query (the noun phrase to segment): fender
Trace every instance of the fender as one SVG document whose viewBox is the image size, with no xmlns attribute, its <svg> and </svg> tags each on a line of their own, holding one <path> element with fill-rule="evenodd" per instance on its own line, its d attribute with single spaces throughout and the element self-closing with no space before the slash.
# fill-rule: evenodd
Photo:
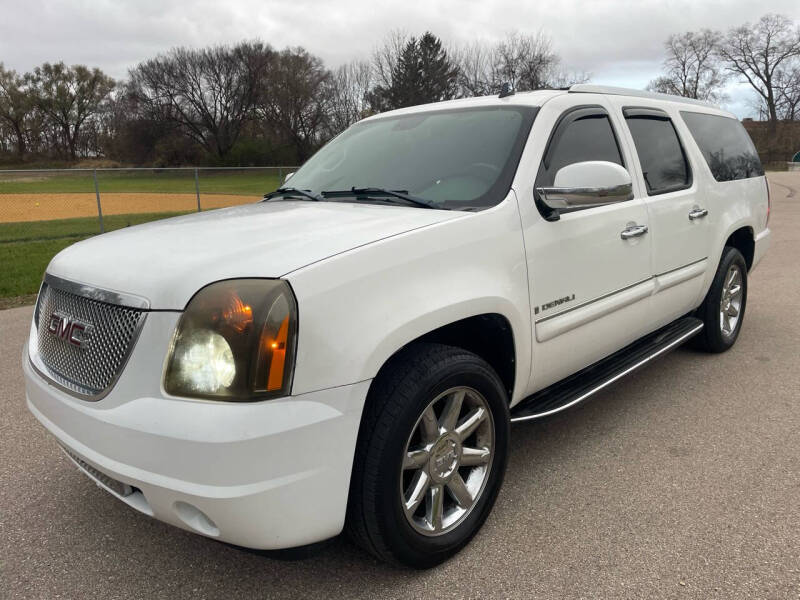
<svg viewBox="0 0 800 600">
<path fill-rule="evenodd" d="M 526 263 L 516 199 L 512 191 L 504 201 L 491 209 L 442 222 L 364 246 L 286 275 L 297 297 L 299 312 L 298 352 L 292 393 L 297 394 L 371 379 L 395 352 L 411 341 L 442 326 L 479 314 L 498 313 L 511 325 L 516 354 L 514 401 L 525 395 L 524 385 L 529 379 L 531 351 L 531 327 Z"/>
<path fill-rule="evenodd" d="M 716 234 L 712 252 L 709 256 L 708 268 L 697 302 L 697 306 L 702 302 L 710 287 L 720 260 L 725 243 L 734 232 L 743 228 L 749 229 L 753 238 L 766 227 L 767 201 L 765 181 L 764 176 L 750 179 L 737 180 L 733 182 L 723 182 L 710 186 L 709 210 L 717 219 L 714 228 Z M 761 198 L 760 202 L 753 202 L 751 198 Z M 734 187 L 729 192 L 728 188 L 732 183 Z"/>
</svg>

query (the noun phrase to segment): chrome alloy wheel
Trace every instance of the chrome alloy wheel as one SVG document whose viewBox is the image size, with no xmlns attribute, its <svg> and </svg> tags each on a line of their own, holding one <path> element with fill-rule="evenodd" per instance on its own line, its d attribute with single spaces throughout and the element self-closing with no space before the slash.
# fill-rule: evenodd
<svg viewBox="0 0 800 600">
<path fill-rule="evenodd" d="M 407 520 L 418 533 L 430 536 L 442 535 L 452 530 L 465 520 L 480 498 L 488 480 L 494 448 L 494 427 L 492 414 L 486 399 L 476 390 L 466 387 L 456 387 L 445 391 L 428 404 L 412 430 L 406 445 L 400 476 L 400 499 Z"/>
<path fill-rule="evenodd" d="M 738 265 L 734 264 L 730 267 L 725 277 L 722 292 L 720 303 L 720 325 L 723 336 L 730 337 L 735 331 L 740 319 L 741 313 L 743 294 L 743 282 L 742 273 Z"/>
</svg>

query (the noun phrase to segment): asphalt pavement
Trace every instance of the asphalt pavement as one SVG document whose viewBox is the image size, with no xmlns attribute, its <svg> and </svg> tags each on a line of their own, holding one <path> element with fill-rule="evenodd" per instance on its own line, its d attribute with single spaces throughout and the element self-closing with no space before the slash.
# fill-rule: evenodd
<svg viewBox="0 0 800 600">
<path fill-rule="evenodd" d="M 683 348 L 650 365 L 580 407 L 546 421 L 513 425 L 511 455 L 505 483 L 491 517 L 473 542 L 451 561 L 427 572 L 400 570 L 379 563 L 341 538 L 302 561 L 250 553 L 160 523 L 134 511 L 95 486 L 68 461 L 26 408 L 19 357 L 33 311 L 29 306 L 0 312 L 0 599 L 15 598 L 597 598 L 800 598 L 800 173 L 771 174 L 773 196 L 772 249 L 751 276 L 746 318 L 736 347 L 722 355 L 707 355 Z"/>
</svg>

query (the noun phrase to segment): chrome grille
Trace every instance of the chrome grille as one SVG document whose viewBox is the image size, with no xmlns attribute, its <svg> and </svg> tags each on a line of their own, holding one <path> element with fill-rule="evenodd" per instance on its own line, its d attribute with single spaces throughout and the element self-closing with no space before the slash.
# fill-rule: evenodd
<svg viewBox="0 0 800 600">
<path fill-rule="evenodd" d="M 117 480 L 94 468 L 66 447 L 61 445 L 62 449 L 67 455 L 78 467 L 82 469 L 88 474 L 113 491 L 121 496 L 125 497 L 131 495 L 136 488 Z"/>
<path fill-rule="evenodd" d="M 35 322 L 37 331 L 38 361 L 47 370 L 45 374 L 67 390 L 86 399 L 96 399 L 111 388 L 119 375 L 134 345 L 147 314 L 146 310 L 109 303 L 69 291 L 65 288 L 81 291 L 85 288 L 50 278 L 42 285 L 36 307 Z M 77 322 L 86 326 L 88 333 L 81 332 L 81 343 L 71 343 L 69 331 L 64 334 L 59 329 L 59 318 L 69 323 Z"/>
</svg>

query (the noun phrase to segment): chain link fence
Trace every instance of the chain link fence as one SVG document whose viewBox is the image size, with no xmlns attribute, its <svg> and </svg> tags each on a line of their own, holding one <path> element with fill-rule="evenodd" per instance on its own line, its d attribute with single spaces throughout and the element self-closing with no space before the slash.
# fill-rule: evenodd
<svg viewBox="0 0 800 600">
<path fill-rule="evenodd" d="M 98 233 L 113 228 L 120 222 L 148 220 L 173 214 L 217 208 L 256 201 L 280 185 L 285 175 L 297 167 L 280 167 L 208 168 L 128 168 L 0 170 L 0 243 L 10 241 L 9 228 L 4 226 L 14 223 L 20 224 L 16 229 L 25 229 L 24 224 L 37 224 L 36 230 L 50 229 L 57 233 L 62 221 L 82 219 L 87 233 Z M 129 215 L 129 219 L 108 219 L 119 215 Z"/>
<path fill-rule="evenodd" d="M 37 291 L 42 272 L 53 255 L 72 243 L 100 233 L 181 214 L 255 202 L 265 194 L 279 187 L 286 175 L 297 168 L 289 166 L 273 167 L 167 168 L 107 168 L 0 170 L 0 298 L 28 294 Z"/>
</svg>

